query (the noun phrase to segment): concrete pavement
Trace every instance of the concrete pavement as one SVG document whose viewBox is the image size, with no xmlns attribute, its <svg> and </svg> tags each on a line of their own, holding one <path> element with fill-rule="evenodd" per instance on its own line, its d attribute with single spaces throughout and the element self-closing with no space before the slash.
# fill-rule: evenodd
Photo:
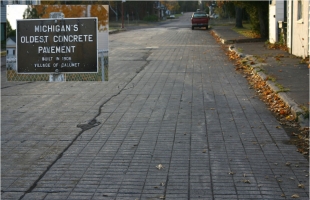
<svg viewBox="0 0 310 200">
<path fill-rule="evenodd" d="M 153 29 L 141 29 L 110 35 L 109 72 L 109 82 L 74 82 L 56 83 L 36 82 L 32 83 L 16 82 L 6 82 L 2 72 L 1 93 L 2 131 L 1 144 L 2 154 L 1 199 L 8 199 L 125 199 L 249 199 L 290 199 L 297 196 L 301 199 L 309 199 L 308 161 L 296 151 L 295 145 L 288 145 L 289 137 L 263 103 L 255 96 L 255 92 L 249 88 L 245 79 L 234 70 L 234 65 L 226 57 L 221 48 L 205 30 L 192 30 L 188 28 L 159 28 Z"/>
</svg>

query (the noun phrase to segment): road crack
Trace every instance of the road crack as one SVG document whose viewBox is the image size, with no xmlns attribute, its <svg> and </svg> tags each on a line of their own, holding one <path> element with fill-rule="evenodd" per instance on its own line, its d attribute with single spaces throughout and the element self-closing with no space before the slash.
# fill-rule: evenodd
<svg viewBox="0 0 310 200">
<path fill-rule="evenodd" d="M 73 144 L 84 132 L 93 128 L 100 125 L 101 123 L 96 120 L 98 119 L 95 119 L 101 115 L 103 106 L 106 104 L 115 97 L 119 95 L 124 91 L 134 87 L 133 83 L 128 89 L 127 87 L 141 71 L 145 69 L 145 67 L 151 62 L 146 60 L 150 55 L 151 54 L 150 49 L 143 57 L 143 58 L 146 63 L 136 71 L 136 73 L 119 91 L 119 92 L 113 95 L 105 101 L 99 106 L 97 115 L 86 123 L 84 124 L 78 124 L 77 127 L 82 129 L 68 145 L 57 157 L 46 169 L 39 177 L 24 193 L 19 199 L 20 200 L 24 198 L 26 194 L 31 193 L 36 187 L 38 183 L 52 167 L 57 161 L 61 159 L 64 154 Z"/>
</svg>

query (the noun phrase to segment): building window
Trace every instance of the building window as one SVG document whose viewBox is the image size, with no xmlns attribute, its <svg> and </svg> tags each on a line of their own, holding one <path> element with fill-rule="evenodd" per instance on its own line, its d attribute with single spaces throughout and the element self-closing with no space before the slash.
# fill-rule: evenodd
<svg viewBox="0 0 310 200">
<path fill-rule="evenodd" d="M 297 16 L 297 20 L 301 20 L 302 18 L 302 9 L 303 5 L 302 4 L 302 0 L 298 0 L 298 7 Z"/>
<path fill-rule="evenodd" d="M 9 50 L 7 50 L 7 55 L 9 55 Z"/>
<path fill-rule="evenodd" d="M 15 50 L 13 50 L 13 55 L 15 55 Z"/>
</svg>

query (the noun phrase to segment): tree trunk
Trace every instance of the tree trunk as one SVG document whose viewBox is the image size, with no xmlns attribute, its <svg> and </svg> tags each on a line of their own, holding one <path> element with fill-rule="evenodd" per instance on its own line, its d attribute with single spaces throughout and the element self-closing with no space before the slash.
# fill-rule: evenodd
<svg viewBox="0 0 310 200">
<path fill-rule="evenodd" d="M 235 27 L 239 28 L 243 28 L 242 21 L 242 8 L 236 6 L 235 8 L 236 12 L 236 22 Z"/>
<path fill-rule="evenodd" d="M 260 34 L 262 38 L 267 38 L 268 34 L 267 35 L 266 23 L 265 23 L 263 10 L 260 6 L 257 11 L 258 11 L 258 15 L 260 27 Z"/>
</svg>

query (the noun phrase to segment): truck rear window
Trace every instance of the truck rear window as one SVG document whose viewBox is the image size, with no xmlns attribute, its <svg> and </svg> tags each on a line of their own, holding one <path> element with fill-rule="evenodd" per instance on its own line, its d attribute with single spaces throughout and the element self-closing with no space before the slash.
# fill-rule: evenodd
<svg viewBox="0 0 310 200">
<path fill-rule="evenodd" d="M 207 14 L 205 13 L 194 13 L 194 16 L 192 17 L 197 18 L 207 17 Z"/>
</svg>

